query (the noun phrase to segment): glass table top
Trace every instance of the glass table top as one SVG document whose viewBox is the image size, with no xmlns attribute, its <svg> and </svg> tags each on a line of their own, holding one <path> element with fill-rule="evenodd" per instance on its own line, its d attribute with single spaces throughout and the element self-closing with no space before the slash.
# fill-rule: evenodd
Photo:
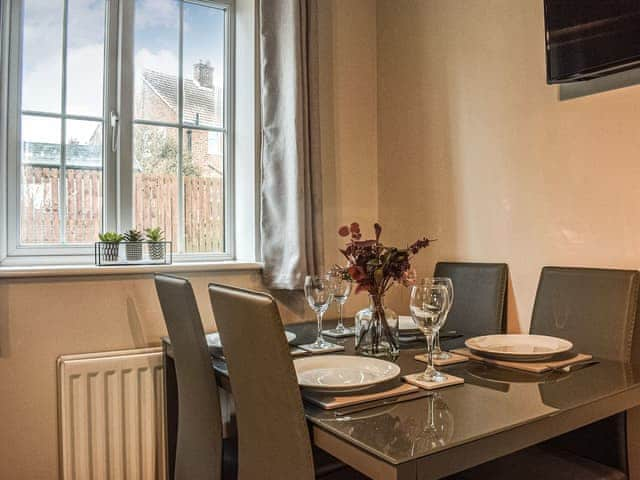
<svg viewBox="0 0 640 480">
<path fill-rule="evenodd" d="M 305 404 L 307 417 L 311 423 L 393 464 L 399 464 L 493 435 L 520 426 L 636 388 L 640 389 L 640 367 L 601 359 L 600 363 L 567 373 L 530 374 L 472 362 L 440 368 L 444 371 L 464 378 L 465 384 L 436 390 L 428 397 L 366 410 L 347 416 L 337 416 L 332 412 Z M 425 364 L 414 360 L 414 355 L 425 352 L 424 341 L 401 344 L 401 353 L 396 361 L 404 374 L 419 372 L 425 368 Z M 297 335 L 295 344 L 307 343 L 315 338 L 315 323 L 303 323 L 285 326 Z M 331 342 L 345 344 L 345 354 L 353 354 L 353 338 L 335 339 L 327 337 Z M 442 341 L 443 348 L 448 349 L 462 346 L 464 337 Z M 224 376 L 228 375 L 224 360 L 214 358 L 214 368 Z M 328 321 L 326 328 L 330 328 L 334 322 Z"/>
<path fill-rule="evenodd" d="M 530 374 L 469 362 L 441 369 L 464 379 L 466 384 L 435 390 L 432 396 L 358 412 L 350 416 L 336 416 L 333 412 L 306 405 L 307 416 L 311 422 L 359 446 L 391 463 L 398 464 L 492 435 L 576 407 L 581 406 L 640 385 L 640 369 L 616 362 L 602 361 L 598 364 L 567 373 Z M 425 365 L 412 359 L 420 350 L 404 350 L 398 360 L 404 374 L 423 370 Z"/>
</svg>

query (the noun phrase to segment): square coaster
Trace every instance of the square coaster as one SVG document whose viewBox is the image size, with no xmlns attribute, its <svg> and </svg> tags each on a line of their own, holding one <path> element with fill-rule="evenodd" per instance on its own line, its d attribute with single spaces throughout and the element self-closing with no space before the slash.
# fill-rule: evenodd
<svg viewBox="0 0 640 480">
<path fill-rule="evenodd" d="M 446 374 L 446 379 L 440 382 L 428 382 L 422 379 L 423 372 L 414 374 L 406 375 L 402 377 L 404 381 L 411 384 L 427 390 L 432 390 L 465 383 L 464 382 L 464 379 L 459 377 L 448 374 Z"/>
<path fill-rule="evenodd" d="M 344 338 L 348 337 L 355 336 L 355 329 L 346 326 L 343 332 L 339 332 L 334 329 L 323 330 L 322 333 L 323 336 L 327 336 L 335 338 Z"/>
<path fill-rule="evenodd" d="M 456 364 L 465 362 L 469 361 L 469 358 L 463 355 L 451 352 L 447 352 L 451 355 L 448 359 L 438 359 L 434 358 L 434 365 L 439 366 L 444 366 Z M 413 357 L 420 362 L 428 363 L 426 354 L 420 354 Z"/>
<path fill-rule="evenodd" d="M 312 345 L 314 344 L 299 345 L 298 348 L 314 354 L 334 353 L 335 352 L 344 351 L 345 347 L 344 346 L 331 343 L 328 343 L 329 347 L 325 348 L 316 348 Z"/>
</svg>

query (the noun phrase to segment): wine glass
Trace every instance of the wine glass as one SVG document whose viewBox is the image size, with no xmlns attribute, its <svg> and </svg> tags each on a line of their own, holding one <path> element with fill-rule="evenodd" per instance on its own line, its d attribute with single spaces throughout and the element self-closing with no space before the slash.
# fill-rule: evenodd
<svg viewBox="0 0 640 480">
<path fill-rule="evenodd" d="M 443 313 L 443 327 L 446 322 L 447 318 L 452 306 L 454 299 L 454 292 L 453 283 L 451 279 L 447 277 L 434 277 L 432 282 L 446 286 L 449 294 L 449 302 L 447 308 Z M 440 346 L 440 331 L 438 331 L 435 336 L 433 353 L 434 359 L 441 360 L 445 360 L 451 358 L 451 353 L 442 350 Z"/>
<path fill-rule="evenodd" d="M 344 274 L 338 271 L 328 274 L 333 278 L 334 292 L 334 302 L 337 304 L 339 313 L 339 320 L 337 326 L 333 329 L 322 332 L 331 336 L 344 337 L 354 335 L 354 329 L 349 327 L 345 327 L 343 321 L 343 307 L 350 295 L 352 287 L 352 283 L 350 278 L 345 278 Z"/>
<path fill-rule="evenodd" d="M 446 403 L 438 393 L 435 393 L 428 398 L 428 406 L 426 418 L 421 423 L 421 430 L 417 432 L 413 438 L 411 454 L 416 454 L 419 452 L 430 452 L 434 450 L 448 445 L 453 437 L 454 431 L 454 418 Z"/>
<path fill-rule="evenodd" d="M 427 351 L 428 365 L 423 375 L 424 380 L 430 382 L 440 382 L 445 380 L 446 376 L 435 369 L 433 362 L 434 337 L 441 327 L 444 321 L 444 317 L 443 312 L 445 312 L 449 303 L 449 294 L 446 286 L 436 283 L 430 278 L 422 280 L 419 284 L 412 287 L 410 301 L 410 308 L 411 314 L 415 323 L 425 336 L 427 343 Z"/>
<path fill-rule="evenodd" d="M 301 346 L 313 350 L 324 350 L 334 347 L 335 345 L 324 340 L 322 336 L 322 327 L 323 315 L 328 309 L 333 300 L 334 290 L 334 279 L 329 275 L 322 275 L 318 276 L 305 276 L 304 290 L 305 296 L 310 307 L 316 313 L 317 321 L 317 337 L 314 343 Z"/>
</svg>

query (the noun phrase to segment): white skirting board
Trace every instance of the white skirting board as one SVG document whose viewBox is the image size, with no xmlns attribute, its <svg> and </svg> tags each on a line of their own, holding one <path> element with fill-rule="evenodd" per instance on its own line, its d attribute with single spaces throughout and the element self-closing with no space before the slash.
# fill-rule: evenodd
<svg viewBox="0 0 640 480">
<path fill-rule="evenodd" d="M 61 480 L 165 480 L 163 390 L 162 350 L 158 347 L 134 350 L 76 355 L 66 355 L 59 358 L 58 363 L 60 449 Z"/>
</svg>

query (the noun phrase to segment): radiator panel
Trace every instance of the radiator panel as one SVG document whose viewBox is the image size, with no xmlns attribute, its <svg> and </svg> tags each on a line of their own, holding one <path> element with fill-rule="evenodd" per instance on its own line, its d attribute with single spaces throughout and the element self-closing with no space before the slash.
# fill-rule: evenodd
<svg viewBox="0 0 640 480">
<path fill-rule="evenodd" d="M 164 442 L 162 353 L 159 348 L 81 355 L 61 356 L 58 363 L 59 383 L 59 413 L 62 480 L 165 480 Z"/>
</svg>

